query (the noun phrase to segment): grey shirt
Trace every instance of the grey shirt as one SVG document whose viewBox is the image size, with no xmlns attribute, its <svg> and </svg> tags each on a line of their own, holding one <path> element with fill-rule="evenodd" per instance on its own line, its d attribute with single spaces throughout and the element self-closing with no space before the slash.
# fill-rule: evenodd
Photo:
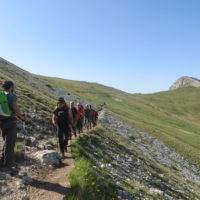
<svg viewBox="0 0 200 200">
<path fill-rule="evenodd" d="M 13 103 L 17 103 L 17 98 L 16 94 L 12 93 L 8 93 L 7 96 L 8 100 L 8 104 L 12 112 L 12 115 L 15 115 L 15 112 L 13 107 Z"/>
</svg>

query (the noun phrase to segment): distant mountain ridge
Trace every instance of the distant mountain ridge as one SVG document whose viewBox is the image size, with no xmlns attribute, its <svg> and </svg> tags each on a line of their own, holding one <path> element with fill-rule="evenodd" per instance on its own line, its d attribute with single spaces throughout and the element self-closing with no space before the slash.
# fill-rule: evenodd
<svg viewBox="0 0 200 200">
<path fill-rule="evenodd" d="M 185 76 L 180 78 L 168 89 L 170 90 L 174 90 L 176 89 L 190 86 L 195 87 L 200 87 L 200 80 L 196 78 L 192 77 Z"/>
</svg>

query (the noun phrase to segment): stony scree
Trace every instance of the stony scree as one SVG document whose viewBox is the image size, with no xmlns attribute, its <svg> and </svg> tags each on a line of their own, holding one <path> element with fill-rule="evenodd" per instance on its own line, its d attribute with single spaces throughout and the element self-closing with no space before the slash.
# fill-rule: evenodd
<svg viewBox="0 0 200 200">
<path fill-rule="evenodd" d="M 145 133 L 138 130 L 138 129 L 134 128 L 111 116 L 104 113 L 103 112 L 100 118 L 103 122 L 107 124 L 111 130 L 116 132 L 116 131 L 125 138 L 130 140 L 129 138 L 133 136 L 133 137 L 138 138 L 131 142 L 152 160 L 156 162 L 159 160 L 159 162 L 169 167 L 171 167 L 176 168 L 176 169 L 182 176 L 191 181 L 199 185 L 200 185 L 200 176 L 196 176 L 198 174 L 200 175 L 200 170 L 196 168 L 196 167 L 187 160 L 178 154 L 174 151 L 170 149 L 163 143 L 159 141 L 155 138 Z"/>
<path fill-rule="evenodd" d="M 162 143 L 147 134 L 142 132 L 115 118 L 102 112 L 99 117 L 100 119 L 110 132 L 109 136 L 102 133 L 89 134 L 84 144 L 85 152 L 87 156 L 94 164 L 94 168 L 97 166 L 108 173 L 111 181 L 115 183 L 118 191 L 118 199 L 189 199 L 200 199 L 199 184 L 199 172 L 197 168 L 179 155 L 171 150 Z M 138 138 L 132 141 L 130 137 Z"/>
</svg>

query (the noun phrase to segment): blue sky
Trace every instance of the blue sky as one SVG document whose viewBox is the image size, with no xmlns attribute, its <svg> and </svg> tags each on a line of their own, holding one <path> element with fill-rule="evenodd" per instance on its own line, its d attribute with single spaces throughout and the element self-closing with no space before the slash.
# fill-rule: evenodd
<svg viewBox="0 0 200 200">
<path fill-rule="evenodd" d="M 92 82 L 96 82 L 123 90 L 132 93 L 152 93 L 167 90 L 176 79 L 185 75 L 200 78 L 200 0 L 28 0 L 0 0 L 0 56 L 33 73 L 75 80 L 82 80 Z"/>
</svg>

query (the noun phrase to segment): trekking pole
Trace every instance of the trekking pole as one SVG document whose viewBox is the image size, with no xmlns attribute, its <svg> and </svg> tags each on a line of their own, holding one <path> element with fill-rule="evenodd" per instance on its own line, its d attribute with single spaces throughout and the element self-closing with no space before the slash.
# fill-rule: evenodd
<svg viewBox="0 0 200 200">
<path fill-rule="evenodd" d="M 25 147 L 26 143 L 26 137 L 28 134 L 26 127 L 25 121 L 23 121 L 22 126 L 22 130 L 24 138 L 23 137 L 24 141 L 24 145 L 23 143 L 24 149 L 24 161 L 26 158 L 26 145 Z"/>
<path fill-rule="evenodd" d="M 3 134 L 1 128 L 0 131 L 0 153 L 3 153 L 1 151 L 3 147 Z"/>
<path fill-rule="evenodd" d="M 58 131 L 58 127 L 53 125 L 53 127 L 56 135 L 57 149 L 59 153 L 59 144 Z"/>
</svg>

